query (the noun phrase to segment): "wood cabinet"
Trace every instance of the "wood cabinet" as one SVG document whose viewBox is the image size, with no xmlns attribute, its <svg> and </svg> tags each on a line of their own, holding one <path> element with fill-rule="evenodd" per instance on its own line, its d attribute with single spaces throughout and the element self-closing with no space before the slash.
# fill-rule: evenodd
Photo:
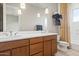
<svg viewBox="0 0 79 59">
<path fill-rule="evenodd" d="M 54 55 L 57 51 L 57 42 L 56 38 L 58 37 L 55 36 L 46 36 L 48 37 L 44 37 L 44 56 L 49 56 Z"/>
<path fill-rule="evenodd" d="M 1 53 L 4 53 L 4 56 L 6 54 L 6 55 L 12 55 L 12 56 L 23 56 L 24 55 L 24 56 L 26 55 L 26 56 L 29 55 L 29 40 L 23 39 L 21 40 L 8 41 L 8 42 L 0 42 L 0 51 L 1 51 Z M 9 50 L 9 51 L 5 51 L 5 50 Z M 5 51 L 5 52 L 2 52 L 2 51 Z M 11 51 L 9 52 L 9 51 Z M 10 52 L 12 52 L 10 53 Z"/>
<path fill-rule="evenodd" d="M 49 41 L 45 41 L 44 44 L 44 56 L 51 56 L 52 54 L 52 44 L 51 40 Z"/>
<path fill-rule="evenodd" d="M 21 47 L 13 49 L 12 50 L 12 55 L 15 56 L 29 56 L 29 46 L 23 46 L 25 47 Z"/>
<path fill-rule="evenodd" d="M 39 52 L 39 53 L 32 55 L 33 56 L 43 56 L 43 52 Z"/>
<path fill-rule="evenodd" d="M 41 37 L 37 38 L 32 38 L 30 41 L 30 55 L 33 55 L 31 56 L 36 55 L 41 52 L 42 54 L 43 52 L 43 38 Z"/>
<path fill-rule="evenodd" d="M 54 36 L 50 36 L 38 37 L 27 39 L 23 39 L 11 41 L 5 42 L 0 42 L 0 56 L 48 56 L 55 55 L 55 54 L 57 51 L 57 40 L 56 42 L 57 38 L 56 40 L 56 35 Z"/>
<path fill-rule="evenodd" d="M 2 51 L 0 52 L 0 56 L 10 56 L 11 55 L 11 51 L 7 50 L 9 51 Z"/>
<path fill-rule="evenodd" d="M 34 38 L 30 39 L 30 43 L 31 45 L 34 44 L 41 42 L 43 42 L 43 38 L 41 37 L 36 37 L 38 38 Z"/>
<path fill-rule="evenodd" d="M 52 42 L 52 55 L 56 55 L 55 54 L 57 51 L 57 40 L 53 39 Z"/>
</svg>

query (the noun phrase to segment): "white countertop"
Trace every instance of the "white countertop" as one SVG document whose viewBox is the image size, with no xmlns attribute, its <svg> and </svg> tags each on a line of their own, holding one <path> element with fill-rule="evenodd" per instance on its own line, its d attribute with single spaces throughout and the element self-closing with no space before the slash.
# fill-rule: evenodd
<svg viewBox="0 0 79 59">
<path fill-rule="evenodd" d="M 57 35 L 57 33 L 32 33 L 34 34 L 30 33 L 32 34 L 19 34 L 14 36 L 4 37 L 0 38 L 0 42 L 4 42 L 9 41 L 18 40 L 27 39 L 31 38 L 44 36 L 53 35 Z"/>
</svg>

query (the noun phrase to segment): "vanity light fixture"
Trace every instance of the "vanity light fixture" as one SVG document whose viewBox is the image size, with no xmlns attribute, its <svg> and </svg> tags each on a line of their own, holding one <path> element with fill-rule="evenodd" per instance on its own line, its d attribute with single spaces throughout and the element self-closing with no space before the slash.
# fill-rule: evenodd
<svg viewBox="0 0 79 59">
<path fill-rule="evenodd" d="M 45 14 L 48 14 L 49 12 L 48 8 L 45 8 Z"/>
<path fill-rule="evenodd" d="M 26 7 L 25 3 L 21 3 L 20 6 L 21 9 L 25 9 Z"/>
<path fill-rule="evenodd" d="M 18 9 L 18 15 L 19 15 L 23 14 L 21 13 L 21 9 Z"/>
<path fill-rule="evenodd" d="M 39 18 L 40 17 L 40 13 L 37 13 L 37 17 Z"/>
</svg>

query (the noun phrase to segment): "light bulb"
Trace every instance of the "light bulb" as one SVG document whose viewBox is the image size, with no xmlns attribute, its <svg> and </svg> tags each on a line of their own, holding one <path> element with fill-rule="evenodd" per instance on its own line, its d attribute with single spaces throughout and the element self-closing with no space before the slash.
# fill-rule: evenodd
<svg viewBox="0 0 79 59">
<path fill-rule="evenodd" d="M 21 9 L 25 9 L 26 7 L 25 3 L 21 3 L 20 6 Z"/>
<path fill-rule="evenodd" d="M 23 14 L 21 13 L 21 9 L 18 9 L 18 15 L 19 15 Z"/>
<path fill-rule="evenodd" d="M 45 9 L 45 14 L 48 14 L 49 12 L 48 8 Z"/>
<path fill-rule="evenodd" d="M 37 13 L 37 17 L 40 17 L 40 13 Z"/>
</svg>

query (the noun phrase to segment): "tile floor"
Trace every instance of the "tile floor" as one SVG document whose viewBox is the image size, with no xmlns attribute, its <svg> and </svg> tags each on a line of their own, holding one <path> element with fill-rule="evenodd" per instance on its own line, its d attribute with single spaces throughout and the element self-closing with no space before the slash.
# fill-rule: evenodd
<svg viewBox="0 0 79 59">
<path fill-rule="evenodd" d="M 59 46 L 58 49 L 58 53 L 57 51 L 56 56 L 79 56 L 79 45 L 75 45 L 73 44 L 71 49 L 67 49 L 67 48 L 63 46 Z"/>
</svg>

